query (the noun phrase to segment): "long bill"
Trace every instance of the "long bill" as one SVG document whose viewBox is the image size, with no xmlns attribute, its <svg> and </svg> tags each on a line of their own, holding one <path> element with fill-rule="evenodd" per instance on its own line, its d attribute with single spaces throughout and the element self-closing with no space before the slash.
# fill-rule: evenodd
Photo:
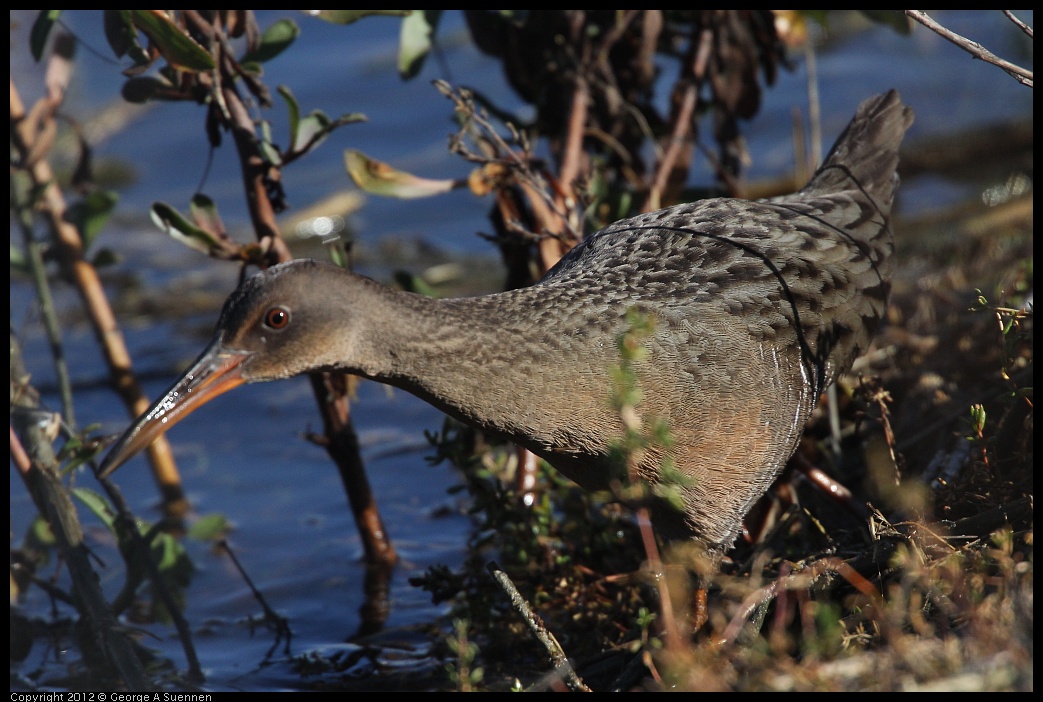
<svg viewBox="0 0 1043 702">
<path fill-rule="evenodd" d="M 144 414 L 128 428 L 106 457 L 98 472 L 100 477 L 107 476 L 192 412 L 214 398 L 246 382 L 242 374 L 242 363 L 250 357 L 250 352 L 225 349 L 220 334 L 177 382 Z"/>
</svg>

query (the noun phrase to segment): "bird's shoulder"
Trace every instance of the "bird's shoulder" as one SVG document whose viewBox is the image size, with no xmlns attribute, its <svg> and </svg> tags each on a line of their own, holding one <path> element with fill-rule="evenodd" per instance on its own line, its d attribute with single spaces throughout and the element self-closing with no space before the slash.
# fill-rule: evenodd
<svg viewBox="0 0 1043 702">
<path fill-rule="evenodd" d="M 725 198 L 718 198 L 678 205 L 620 220 L 597 232 L 572 249 L 544 276 L 543 283 L 588 280 L 625 288 L 671 286 L 679 292 L 696 288 L 706 292 L 726 283 L 773 276 L 772 266 L 764 264 L 767 259 L 781 262 L 799 252 L 801 232 L 808 228 L 808 221 L 798 222 L 799 215 L 772 203 Z"/>
</svg>

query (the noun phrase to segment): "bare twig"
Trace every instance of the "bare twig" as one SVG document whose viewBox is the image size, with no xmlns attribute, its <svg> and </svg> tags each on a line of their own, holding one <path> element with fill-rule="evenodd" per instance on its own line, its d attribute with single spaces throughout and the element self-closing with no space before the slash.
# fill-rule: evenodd
<svg viewBox="0 0 1043 702">
<path fill-rule="evenodd" d="M 278 203 L 273 201 L 272 187 L 280 181 L 282 169 L 269 163 L 259 151 L 256 123 L 251 116 L 247 102 L 241 95 L 237 80 L 242 72 L 234 58 L 218 16 L 213 27 L 199 14 L 190 14 L 191 18 L 204 32 L 216 38 L 215 57 L 221 69 L 214 73 L 217 81 L 210 92 L 222 106 L 227 128 L 232 132 L 241 164 L 242 180 L 250 218 L 259 242 L 266 253 L 266 265 L 292 260 L 293 256 L 279 232 L 275 217 Z M 351 421 L 346 381 L 333 373 L 312 374 L 312 388 L 326 428 L 327 441 L 325 447 L 335 462 L 344 484 L 368 562 L 385 565 L 395 564 L 398 557 L 378 511 L 359 452 L 357 439 Z M 251 94 L 263 104 L 267 99 L 267 88 L 255 82 L 251 87 Z"/>
<path fill-rule="evenodd" d="M 642 210 L 646 212 L 662 208 L 662 197 L 674 168 L 684 149 L 688 148 L 693 127 L 692 122 L 698 101 L 698 85 L 689 81 L 684 87 L 679 106 L 672 118 L 673 125 L 669 143 L 656 170 L 655 176 Z M 699 35 L 699 42 L 693 57 L 692 74 L 696 82 L 701 82 L 704 77 L 712 48 L 712 32 L 708 29 L 703 29 Z"/>
<path fill-rule="evenodd" d="M 342 373 L 313 373 L 309 378 L 322 417 L 325 440 L 322 444 L 337 465 L 360 536 L 368 564 L 391 566 L 398 562 L 398 554 L 383 523 L 361 456 L 357 433 L 351 420 L 350 401 L 350 379 Z"/>
<path fill-rule="evenodd" d="M 205 677 L 193 642 L 191 628 L 185 618 L 180 605 L 161 573 L 158 565 L 151 552 L 150 545 L 159 530 L 159 526 L 154 526 L 146 536 L 139 531 L 137 518 L 131 512 L 118 488 L 108 479 L 99 477 L 98 480 L 108 497 L 117 514 L 117 519 L 129 539 L 135 555 L 126 557 L 125 561 L 129 564 L 132 560 L 143 565 L 151 586 L 154 597 L 161 602 L 177 632 L 188 665 L 187 678 L 197 683 L 203 683 Z M 128 583 L 135 583 L 129 593 L 132 598 L 137 583 L 129 576 Z M 114 606 L 117 612 L 121 611 Z"/>
<path fill-rule="evenodd" d="M 999 67 L 1020 82 L 1029 87 L 1033 87 L 1033 72 L 1002 59 L 993 54 L 979 44 L 953 32 L 938 23 L 928 16 L 924 10 L 905 10 L 906 15 L 935 32 L 952 43 L 970 53 L 973 57 L 987 62 Z M 1031 36 L 1031 30 L 1021 23 L 1017 22 L 1019 26 Z"/>
<path fill-rule="evenodd" d="M 660 609 L 662 616 L 662 623 L 667 649 L 680 652 L 683 640 L 679 632 L 667 581 L 664 571 L 662 562 L 656 542 L 649 511 L 647 507 L 640 507 L 637 511 L 637 520 L 648 563 L 656 582 L 660 598 Z"/>
<path fill-rule="evenodd" d="M 531 150 L 523 135 L 508 124 L 516 149 L 505 140 L 476 105 L 469 91 L 454 88 L 444 81 L 437 80 L 433 83 L 439 91 L 453 102 L 457 111 L 462 115 L 464 122 L 460 130 L 450 141 L 450 150 L 473 162 L 483 164 L 497 164 L 507 169 L 525 194 L 545 237 L 536 237 L 541 244 L 547 236 L 561 243 L 554 247 L 560 249 L 556 255 L 544 256 L 547 270 L 566 251 L 583 239 L 578 218 L 568 216 L 575 203 L 571 181 L 564 177 L 550 184 L 542 172 L 534 168 Z M 582 125 L 585 121 L 588 100 L 585 86 L 577 85 L 572 112 L 573 125 L 579 125 L 575 132 L 577 140 L 583 135 Z M 481 139 L 488 148 L 484 154 L 471 151 L 464 142 L 464 136 L 473 129 L 477 131 L 476 139 Z M 578 165 L 569 169 L 568 179 L 575 178 L 579 170 Z"/>
<path fill-rule="evenodd" d="M 67 203 L 43 149 L 39 145 L 39 131 L 44 123 L 52 123 L 64 95 L 59 86 L 48 85 L 48 93 L 27 113 L 12 78 L 10 82 L 11 146 L 18 155 L 17 167 L 24 171 L 40 194 L 37 205 L 51 230 L 54 250 L 66 273 L 75 283 L 109 367 L 113 386 L 132 415 L 136 417 L 148 409 L 149 403 L 133 374 L 131 357 L 95 267 L 85 257 L 84 246 L 79 232 L 66 216 L 68 208 Z M 147 450 L 153 473 L 163 495 L 165 508 L 175 514 L 188 509 L 169 442 L 160 436 Z"/>
<path fill-rule="evenodd" d="M 819 579 L 830 573 L 837 573 L 868 598 L 873 605 L 878 606 L 882 601 L 879 591 L 852 566 L 839 558 L 829 557 L 816 562 L 796 574 L 780 574 L 778 579 L 756 590 L 746 597 L 740 609 L 732 619 L 722 634 L 720 644 L 734 643 L 741 632 L 751 614 L 764 606 L 772 599 L 779 596 L 783 591 L 799 591 L 811 588 Z"/>
<path fill-rule="evenodd" d="M 77 629 L 92 640 L 95 655 L 89 658 L 104 665 L 104 674 L 120 681 L 130 690 L 140 691 L 152 690 L 152 685 L 132 641 L 106 602 L 98 575 L 92 567 L 82 527 L 66 486 L 61 481 L 58 462 L 51 443 L 54 437 L 48 432 L 49 422 L 41 422 L 36 392 L 19 386 L 18 379 L 26 377 L 19 344 L 12 333 L 10 340 L 11 347 L 10 374 L 12 381 L 12 396 L 19 399 L 12 406 L 10 429 L 10 454 L 40 514 L 46 519 L 70 575 L 77 610 L 80 616 Z"/>
<path fill-rule="evenodd" d="M 1010 10 L 1002 10 L 1005 16 L 1007 16 L 1009 20 L 1017 26 L 1026 34 L 1031 38 L 1033 35 L 1033 29 L 1024 23 L 1015 16 L 1013 14 Z"/>
<path fill-rule="evenodd" d="M 491 562 L 486 566 L 490 572 L 507 594 L 512 604 L 522 617 L 527 625 L 534 635 L 546 648 L 558 672 L 572 691 L 583 691 L 590 692 L 590 689 L 575 672 L 562 648 L 554 636 L 546 627 L 541 617 L 535 613 L 513 584 L 508 575 L 497 566 L 496 562 Z"/>
<path fill-rule="evenodd" d="M 262 608 L 266 621 L 274 627 L 279 638 L 286 637 L 288 646 L 292 636 L 292 631 L 286 618 L 279 615 L 269 606 L 265 597 L 256 586 L 236 556 L 231 547 L 225 539 L 218 542 L 218 546 L 226 552 L 246 584 Z"/>
<path fill-rule="evenodd" d="M 675 163 L 680 156 L 682 150 L 687 147 L 689 137 L 691 130 L 691 121 L 694 114 L 697 102 L 697 92 L 695 84 L 688 84 L 685 89 L 680 108 L 675 118 L 669 145 L 658 166 L 654 180 L 647 199 L 643 206 L 643 211 L 650 211 L 658 209 L 662 206 L 661 200 Z"/>
</svg>

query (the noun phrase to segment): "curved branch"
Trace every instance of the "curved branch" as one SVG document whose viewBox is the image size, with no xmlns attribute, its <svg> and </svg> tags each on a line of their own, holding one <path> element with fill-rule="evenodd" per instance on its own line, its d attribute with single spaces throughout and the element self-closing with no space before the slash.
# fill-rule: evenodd
<svg viewBox="0 0 1043 702">
<path fill-rule="evenodd" d="M 905 10 L 906 15 L 930 29 L 957 46 L 970 53 L 973 57 L 987 62 L 999 67 L 1020 82 L 1033 88 L 1033 72 L 1002 59 L 990 52 L 979 44 L 953 32 L 939 24 L 931 18 L 923 10 Z M 1019 21 L 1015 23 L 1031 36 L 1031 29 Z M 1008 14 L 1011 19 L 1015 21 L 1013 17 Z"/>
<path fill-rule="evenodd" d="M 1002 10 L 1005 16 L 1028 36 L 1031 38 L 1033 37 L 1033 29 L 1029 26 L 1020 20 L 1009 10 Z"/>
</svg>

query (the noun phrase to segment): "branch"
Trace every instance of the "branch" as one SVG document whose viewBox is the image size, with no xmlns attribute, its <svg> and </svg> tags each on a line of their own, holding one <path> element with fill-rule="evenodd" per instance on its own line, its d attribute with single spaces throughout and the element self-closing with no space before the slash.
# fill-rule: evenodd
<svg viewBox="0 0 1043 702">
<path fill-rule="evenodd" d="M 1033 72 L 997 57 L 979 44 L 953 32 L 934 21 L 923 10 L 905 10 L 906 15 L 935 32 L 952 43 L 970 53 L 973 57 L 987 62 L 997 66 L 1028 87 L 1033 87 Z M 1009 14 L 1004 13 L 1030 36 L 1032 36 L 1032 30 Z"/>
<path fill-rule="evenodd" d="M 1033 37 L 1033 31 L 1031 27 L 1021 21 L 1009 10 L 1002 10 L 1005 16 L 1031 38 Z"/>
<path fill-rule="evenodd" d="M 556 670 L 568 687 L 574 691 L 592 691 L 576 673 L 569 662 L 568 658 L 553 634 L 549 631 L 541 618 L 521 595 L 507 574 L 494 562 L 489 562 L 486 567 L 506 593 L 515 609 L 521 616 L 535 637 L 543 644 L 555 666 Z"/>
<path fill-rule="evenodd" d="M 133 372 L 131 357 L 96 268 L 85 258 L 84 243 L 77 228 L 66 216 L 69 207 L 48 159 L 49 146 L 45 136 L 52 132 L 56 113 L 64 97 L 64 85 L 52 81 L 47 86 L 47 94 L 27 113 L 12 77 L 10 81 L 10 134 L 12 153 L 12 169 L 24 172 L 38 193 L 35 205 L 48 224 L 54 254 L 59 261 L 65 276 L 74 282 L 106 360 L 113 386 L 132 416 L 138 416 L 148 409 L 149 403 Z M 165 437 L 160 437 L 148 446 L 147 452 L 154 476 L 163 497 L 164 507 L 171 514 L 184 513 L 188 507 L 170 445 Z"/>
</svg>

